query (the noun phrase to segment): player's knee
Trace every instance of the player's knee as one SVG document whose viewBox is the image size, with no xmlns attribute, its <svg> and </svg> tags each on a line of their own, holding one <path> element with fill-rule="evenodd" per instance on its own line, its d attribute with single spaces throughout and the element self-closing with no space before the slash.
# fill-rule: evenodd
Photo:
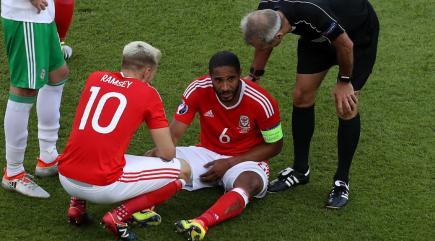
<svg viewBox="0 0 435 241">
<path fill-rule="evenodd" d="M 55 84 L 64 81 L 68 78 L 70 72 L 68 67 L 65 63 L 64 65 L 57 69 L 51 72 L 50 71 L 50 76 L 49 81 L 50 83 Z"/>
<path fill-rule="evenodd" d="M 265 184 L 263 180 L 259 174 L 255 172 L 249 171 L 241 173 L 234 183 L 234 188 L 240 187 L 248 192 L 250 196 L 254 196 L 261 192 L 263 189 Z"/>
<path fill-rule="evenodd" d="M 358 113 L 358 109 L 356 107 L 355 109 L 349 112 L 346 112 L 341 114 L 337 111 L 336 113 L 339 118 L 345 120 L 349 120 L 354 118 Z"/>
<path fill-rule="evenodd" d="M 20 88 L 11 86 L 10 89 L 10 93 L 14 95 L 19 96 L 27 97 L 36 96 L 38 92 L 38 90 L 30 89 Z"/>
<path fill-rule="evenodd" d="M 302 107 L 306 107 L 311 106 L 314 104 L 315 100 L 315 92 L 305 91 L 304 91 L 301 89 L 295 88 L 293 92 L 293 103 L 295 106 Z"/>
<path fill-rule="evenodd" d="M 180 162 L 180 173 L 179 178 L 185 180 L 187 182 L 191 182 L 191 169 L 190 165 L 187 161 L 183 159 L 177 158 Z"/>
</svg>

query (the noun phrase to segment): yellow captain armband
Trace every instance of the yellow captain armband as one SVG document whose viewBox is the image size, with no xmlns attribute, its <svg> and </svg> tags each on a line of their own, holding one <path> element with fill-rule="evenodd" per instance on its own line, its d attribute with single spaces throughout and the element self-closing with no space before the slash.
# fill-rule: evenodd
<svg viewBox="0 0 435 241">
<path fill-rule="evenodd" d="M 281 123 L 276 126 L 270 129 L 263 131 L 261 131 L 263 137 L 266 143 L 273 143 L 278 141 L 283 138 L 283 134 L 282 130 Z"/>
</svg>

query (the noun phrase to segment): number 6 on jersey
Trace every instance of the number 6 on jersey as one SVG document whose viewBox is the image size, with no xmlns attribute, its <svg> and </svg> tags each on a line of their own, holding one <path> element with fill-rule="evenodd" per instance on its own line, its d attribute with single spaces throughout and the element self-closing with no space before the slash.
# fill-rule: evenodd
<svg viewBox="0 0 435 241">
<path fill-rule="evenodd" d="M 229 143 L 231 139 L 230 138 L 226 133 L 228 130 L 228 128 L 224 128 L 224 129 L 220 136 L 219 137 L 220 142 L 223 143 Z"/>
</svg>

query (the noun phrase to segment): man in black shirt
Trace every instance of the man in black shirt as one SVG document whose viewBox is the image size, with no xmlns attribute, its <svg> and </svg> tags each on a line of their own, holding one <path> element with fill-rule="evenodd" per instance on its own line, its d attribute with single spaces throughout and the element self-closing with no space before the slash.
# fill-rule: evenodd
<svg viewBox="0 0 435 241">
<path fill-rule="evenodd" d="M 357 108 L 359 91 L 363 86 L 371 73 L 376 58 L 379 24 L 376 14 L 367 0 L 310 0 L 304 1 L 282 0 L 262 0 L 259 5 L 258 10 L 246 15 L 241 22 L 241 26 L 246 42 L 255 48 L 254 58 L 250 70 L 249 78 L 256 82 L 263 75 L 265 66 L 273 48 L 279 44 L 287 32 L 299 35 L 297 54 L 297 72 L 293 95 L 292 129 L 294 146 L 294 162 L 293 167 L 289 167 L 281 171 L 277 179 L 270 182 L 269 192 L 279 192 L 290 188 L 294 186 L 308 183 L 310 170 L 308 164 L 309 148 L 314 129 L 314 104 L 317 91 L 328 71 L 333 65 L 338 65 L 339 71 L 336 84 L 333 91 L 337 115 L 339 119 L 339 123 L 337 139 L 338 153 L 338 167 L 334 177 L 333 186 L 328 198 L 326 208 L 340 208 L 347 204 L 349 192 L 349 173 L 351 162 L 359 141 L 360 131 L 360 118 Z"/>
</svg>

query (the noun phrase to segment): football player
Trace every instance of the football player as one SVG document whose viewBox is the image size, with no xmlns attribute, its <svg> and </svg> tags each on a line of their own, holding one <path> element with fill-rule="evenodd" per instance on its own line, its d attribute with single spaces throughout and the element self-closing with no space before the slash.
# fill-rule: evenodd
<svg viewBox="0 0 435 241">
<path fill-rule="evenodd" d="M 191 191 L 209 187 L 222 186 L 227 192 L 217 200 L 215 204 L 198 217 L 192 219 L 180 220 L 175 223 L 177 232 L 186 234 L 189 240 L 202 240 L 209 228 L 228 219 L 240 215 L 252 197 L 261 198 L 266 195 L 269 171 L 267 160 L 280 153 L 283 144 L 280 117 L 277 101 L 261 87 L 254 83 L 240 78 L 241 69 L 238 57 L 233 53 L 225 51 L 214 54 L 209 62 L 209 74 L 198 78 L 187 87 L 182 96 L 182 101 L 175 113 L 173 121 L 170 126 L 171 135 L 174 143 L 178 142 L 191 124 L 196 114 L 198 114 L 200 123 L 200 141 L 196 146 L 176 147 L 176 157 L 186 160 L 191 166 L 192 174 L 184 189 Z"/>
<path fill-rule="evenodd" d="M 86 201 L 105 204 L 126 201 L 103 216 L 101 223 L 117 237 L 123 240 L 133 240 L 135 235 L 129 228 L 127 223 L 132 217 L 133 213 L 150 208 L 167 200 L 182 188 L 185 179 L 190 176 L 190 167 L 185 161 L 174 158 L 175 154 L 175 147 L 171 139 L 168 124 L 160 95 L 150 84 L 155 75 L 161 54 L 159 50 L 144 42 L 136 41 L 128 44 L 124 47 L 123 54 L 122 67 L 120 72 L 94 72 L 88 78 L 78 105 L 70 136 L 64 151 L 58 159 L 59 165 L 59 176 L 61 184 L 71 197 L 70 204 L 67 215 L 71 223 L 80 224 L 86 221 Z M 130 142 L 138 128 L 144 121 L 150 130 L 151 137 L 156 145 L 155 157 L 134 156 L 125 154 Z M 142 223 L 148 221 L 141 219 Z"/>
<path fill-rule="evenodd" d="M 11 80 L 8 99 L 4 119 L 5 141 L 5 150 L 7 165 L 2 180 L 2 187 L 31 197 L 48 198 L 49 194 L 35 182 L 32 176 L 26 172 L 23 165 L 27 143 L 28 133 L 28 119 L 35 101 L 38 120 L 38 135 L 40 152 L 35 169 L 35 176 L 42 177 L 57 175 L 57 164 L 55 160 L 58 155 L 56 144 L 58 137 L 61 99 L 65 83 L 69 74 L 69 69 L 63 58 L 54 21 L 54 0 L 1 0 L 1 13 L 6 52 L 7 52 L 10 76 Z"/>
</svg>

